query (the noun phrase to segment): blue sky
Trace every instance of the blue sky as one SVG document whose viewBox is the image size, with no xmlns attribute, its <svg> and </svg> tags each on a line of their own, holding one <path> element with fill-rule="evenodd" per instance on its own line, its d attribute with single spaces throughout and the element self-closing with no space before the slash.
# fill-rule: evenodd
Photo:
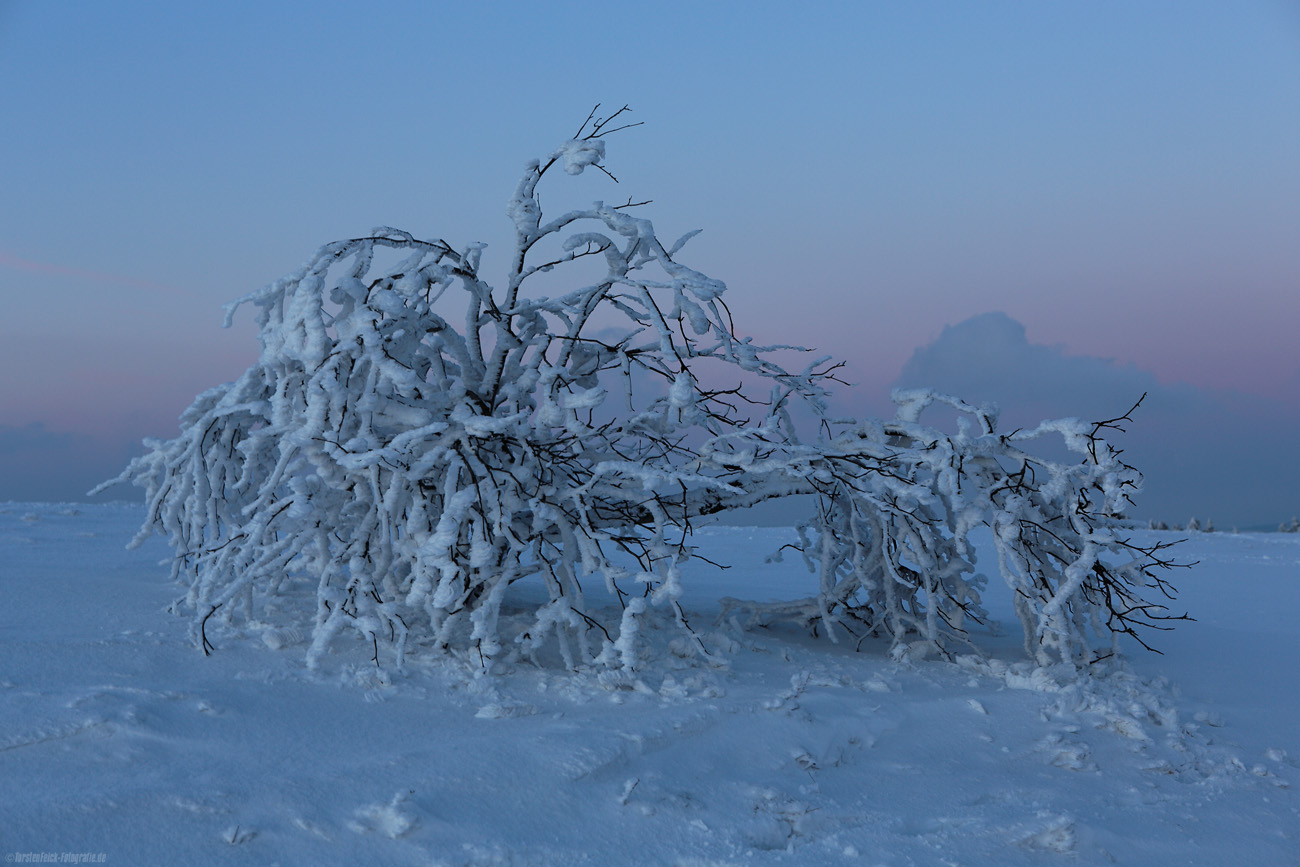
<svg viewBox="0 0 1300 867">
<path fill-rule="evenodd" d="M 845 408 L 878 414 L 913 353 L 942 340 L 945 328 L 996 310 L 1023 326 L 1027 342 L 1098 375 L 1061 380 L 1061 404 L 1127 408 L 1135 382 L 1196 391 L 1200 426 L 1168 435 L 1167 450 L 1246 411 L 1248 427 L 1284 438 L 1300 425 L 1300 301 L 1300 5 L 1282 0 L 1016 3 L 538 3 L 267 3 L 0 2 L 0 162 L 5 176 L 0 221 L 0 365 L 0 499 L 68 499 L 117 467 L 142 436 L 169 436 L 192 395 L 242 372 L 257 351 L 248 317 L 222 331 L 220 305 L 293 269 L 320 244 L 386 224 L 460 244 L 481 239 L 502 256 L 509 245 L 503 205 L 523 164 L 569 137 L 593 104 L 630 105 L 644 125 L 610 140 L 608 163 L 622 184 L 583 177 L 577 199 L 653 198 L 645 212 L 668 237 L 701 227 L 688 262 L 727 282 L 738 319 L 752 334 L 816 346 L 849 362 Z M 1296 459 L 1272 454 L 1255 475 L 1189 484 L 1206 455 L 1191 448 L 1185 462 L 1150 479 L 1152 501 L 1173 520 L 1226 505 L 1219 524 L 1277 522 L 1300 508 L 1281 481 L 1296 476 Z M 1014 411 L 1022 393 L 1016 374 L 989 370 L 978 388 Z M 982 338 L 1013 340 L 1012 331 L 991 329 Z M 1157 405 L 1149 428 L 1166 429 Z"/>
</svg>

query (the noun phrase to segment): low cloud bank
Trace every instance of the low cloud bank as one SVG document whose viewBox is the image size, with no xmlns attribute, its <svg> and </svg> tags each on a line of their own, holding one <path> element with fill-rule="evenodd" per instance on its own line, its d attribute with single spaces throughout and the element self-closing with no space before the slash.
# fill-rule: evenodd
<svg viewBox="0 0 1300 867">
<path fill-rule="evenodd" d="M 1199 389 L 1187 384 L 1164 385 L 1150 372 L 1102 358 L 1067 354 L 1062 347 L 1030 343 L 1023 325 L 1002 312 L 982 314 L 945 328 L 936 341 L 915 351 L 894 385 L 901 387 L 931 387 L 972 401 L 999 404 L 1003 431 L 1032 425 L 1044 418 L 1075 416 L 1095 421 L 1121 415 L 1146 392 L 1147 396 L 1124 433 L 1114 439 L 1146 477 L 1145 490 L 1137 500 L 1136 517 L 1183 523 L 1193 516 L 1213 520 L 1218 529 L 1274 527 L 1300 510 L 1300 457 L 1296 452 L 1296 433 L 1300 428 L 1300 415 L 1293 406 L 1238 392 Z"/>
<path fill-rule="evenodd" d="M 1138 497 L 1135 517 L 1183 523 L 1192 517 L 1212 520 L 1218 529 L 1271 529 L 1300 512 L 1300 454 L 1296 451 L 1300 414 L 1293 406 L 1237 392 L 1204 390 L 1186 384 L 1164 385 L 1150 372 L 1102 358 L 1067 354 L 1061 347 L 1030 343 L 1023 325 L 1003 313 L 986 313 L 945 328 L 936 341 L 915 351 L 894 385 L 902 387 L 930 387 L 973 401 L 999 404 L 1003 430 L 1035 425 L 1040 419 L 1073 416 L 1096 420 L 1120 416 L 1144 393 L 1148 394 L 1125 434 L 1115 436 L 1127 459 L 1146 475 L 1145 491 Z M 0 426 L 0 501 L 83 501 L 89 488 L 118 474 L 132 456 L 143 453 L 139 441 L 116 436 L 58 432 L 39 424 Z M 782 503 L 759 509 L 737 521 L 785 524 L 801 516 L 807 505 Z M 118 486 L 97 499 L 138 499 L 141 491 L 131 486 Z M 938 414 L 929 421 L 943 426 L 945 420 Z"/>
<path fill-rule="evenodd" d="M 0 425 L 0 501 L 39 502 L 68 502 L 126 500 L 142 500 L 142 491 L 130 485 L 119 486 L 95 498 L 87 498 L 87 490 L 119 474 L 132 457 L 143 453 L 143 447 L 136 441 L 51 430 L 39 422 L 22 426 Z"/>
</svg>

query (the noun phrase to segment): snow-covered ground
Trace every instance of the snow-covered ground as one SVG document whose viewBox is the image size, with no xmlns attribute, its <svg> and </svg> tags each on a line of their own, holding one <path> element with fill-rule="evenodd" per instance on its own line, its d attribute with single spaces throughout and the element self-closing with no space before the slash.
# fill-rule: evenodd
<svg viewBox="0 0 1300 867">
<path fill-rule="evenodd" d="M 1193 535 L 1179 553 L 1201 565 L 1173 577 L 1195 622 L 1154 638 L 1164 657 L 1139 651 L 1081 687 L 1026 665 L 1007 596 L 989 594 L 1006 634 L 979 638 L 985 658 L 891 660 L 880 645 L 835 645 L 783 626 L 745 631 L 714 621 L 719 597 L 792 598 L 810 592 L 800 563 L 765 564 L 788 530 L 713 527 L 697 534 L 703 553 L 733 569 L 693 566 L 687 576 L 693 624 L 727 661 L 714 667 L 673 655 L 666 631 L 640 679 L 520 667 L 477 679 L 467 668 L 418 656 L 388 686 L 375 681 L 367 650 L 344 639 L 326 669 L 307 672 L 300 633 L 271 627 L 215 632 L 219 652 L 206 659 L 189 644 L 188 623 L 163 611 L 179 591 L 165 581 L 162 543 L 124 551 L 141 515 L 140 506 L 0 505 L 0 849 L 16 860 L 72 854 L 106 864 L 679 865 L 818 864 L 909 865 L 1132 864 L 1300 864 L 1300 725 L 1300 535 Z"/>
</svg>

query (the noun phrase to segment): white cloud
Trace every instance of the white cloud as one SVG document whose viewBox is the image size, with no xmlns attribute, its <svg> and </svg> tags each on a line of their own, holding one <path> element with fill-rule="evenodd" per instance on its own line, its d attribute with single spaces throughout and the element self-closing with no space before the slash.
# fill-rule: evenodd
<svg viewBox="0 0 1300 867">
<path fill-rule="evenodd" d="M 1187 384 L 1163 385 L 1149 372 L 1107 359 L 1067 354 L 1061 347 L 1030 343 L 1023 325 L 1001 312 L 983 314 L 945 328 L 937 341 L 916 350 L 894 385 L 931 387 L 977 402 L 996 402 L 1002 409 L 1002 429 L 1029 425 L 1045 417 L 1076 416 L 1094 420 L 1119 416 L 1143 394 L 1148 394 L 1127 432 L 1116 439 L 1130 461 L 1146 474 L 1146 489 L 1138 502 L 1137 516 L 1182 522 L 1193 516 L 1213 519 L 1218 527 L 1274 526 L 1300 509 L 1300 459 L 1294 449 L 1300 418 L 1292 407 L 1237 392 L 1203 390 Z"/>
</svg>

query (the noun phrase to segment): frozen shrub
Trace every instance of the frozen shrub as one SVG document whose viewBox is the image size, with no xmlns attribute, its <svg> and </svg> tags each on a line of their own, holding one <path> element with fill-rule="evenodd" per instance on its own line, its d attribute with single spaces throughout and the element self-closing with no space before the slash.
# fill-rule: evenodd
<svg viewBox="0 0 1300 867">
<path fill-rule="evenodd" d="M 307 661 L 315 666 L 343 632 L 360 636 L 380 666 L 386 653 L 399 668 L 409 648 L 459 655 L 479 666 L 553 646 L 568 667 L 637 668 L 639 621 L 658 609 L 691 632 L 678 600 L 693 522 L 724 510 L 802 493 L 818 496 L 816 513 L 801 529 L 802 551 L 819 576 L 815 594 L 777 607 L 728 602 L 758 617 L 792 616 L 833 636 L 884 634 L 900 648 L 920 640 L 941 651 L 983 615 L 968 534 L 979 525 L 994 529 L 1001 576 L 1013 587 L 1029 653 L 1042 662 L 1087 663 L 1099 652 L 1092 644 L 1165 619 L 1164 608 L 1141 598 L 1144 588 L 1168 589 L 1155 573 L 1164 546 L 1136 547 L 1116 524 L 1140 478 L 1100 436 L 1122 422 L 1049 421 L 1030 431 L 998 433 L 994 412 L 926 391 L 899 392 L 894 421 L 837 422 L 825 416 L 824 388 L 838 366 L 822 358 L 790 371 L 779 361 L 803 351 L 737 335 L 721 282 L 685 265 L 678 255 L 693 232 L 666 246 L 633 203 L 591 205 L 544 217 L 537 189 L 544 177 L 604 169 L 605 141 L 626 109 L 602 120 L 591 115 L 572 140 L 528 166 L 507 204 L 516 235 L 503 283 L 490 285 L 480 267 L 484 246 L 424 240 L 390 227 L 323 247 L 297 271 L 227 306 L 227 323 L 242 305 L 257 308 L 261 357 L 239 380 L 203 392 L 183 415 L 177 439 L 156 441 L 117 478 L 145 487 L 149 513 L 137 541 L 159 531 L 174 548 L 173 576 L 188 589 L 178 606 L 193 615 L 195 642 L 209 652 L 211 623 L 283 617 L 258 606 L 307 582 L 315 588 L 312 622 L 278 624 L 311 632 Z M 925 426 L 920 415 L 935 401 L 954 407 L 964 418 L 954 434 Z M 525 604 L 526 616 L 502 627 L 503 606 L 525 582 L 545 589 Z M 1061 437 L 1077 462 L 1049 462 L 1026 450 L 1045 437 Z M 817 420 L 811 439 L 797 433 L 795 405 Z M 605 591 L 603 607 L 588 601 L 593 582 Z M 558 293 L 544 296 L 532 287 L 543 280 Z"/>
</svg>

